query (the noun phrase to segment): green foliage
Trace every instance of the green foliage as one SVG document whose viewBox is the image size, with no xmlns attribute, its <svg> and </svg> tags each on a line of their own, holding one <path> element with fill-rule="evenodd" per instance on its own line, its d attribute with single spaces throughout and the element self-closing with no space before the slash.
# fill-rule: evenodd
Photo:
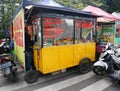
<svg viewBox="0 0 120 91">
<path fill-rule="evenodd" d="M 80 0 L 54 0 L 64 6 L 78 9 L 83 9 L 84 6 L 83 3 L 80 2 Z"/>
<path fill-rule="evenodd" d="M 120 3 L 120 0 L 103 0 L 101 1 L 105 1 L 104 2 L 103 6 L 99 7 L 102 8 L 104 10 L 105 10 L 110 13 L 116 12 L 120 12 L 120 5 L 119 7 Z"/>
<path fill-rule="evenodd" d="M 21 3 L 21 0 L 1 0 L 1 2 L 2 6 L 1 4 L 2 9 L 3 10 L 1 10 L 3 15 L 0 17 L 2 17 L 1 21 L 2 21 L 0 25 L 0 29 L 4 30 L 8 29 L 10 25 L 10 21 L 12 17 L 13 14 L 18 6 L 17 7 L 16 3 Z"/>
<path fill-rule="evenodd" d="M 89 5 L 90 5 L 101 8 L 102 9 L 110 13 L 115 12 L 120 12 L 120 6 L 119 8 L 120 2 L 120 0 L 54 0 L 65 6 L 74 8 L 79 9 L 80 9 L 80 10 Z"/>
<path fill-rule="evenodd" d="M 3 31 L 0 31 L 0 39 L 4 39 L 6 35 L 7 34 Z"/>
<path fill-rule="evenodd" d="M 119 8 L 120 2 L 120 0 L 54 0 L 64 6 L 78 9 L 82 10 L 83 8 L 89 5 L 95 6 L 100 8 L 110 13 L 115 12 L 120 12 L 120 6 Z M 1 17 L 2 15 L 2 23 L 0 23 L 0 29 L 5 29 L 9 28 L 11 18 L 18 6 L 16 5 L 15 4 L 15 3 L 19 3 L 20 4 L 22 0 L 0 0 L 1 4 L 2 2 L 1 8 L 2 6 L 2 13 L 3 15 L 0 14 Z M 34 1 L 42 1 L 40 0 L 31 0 Z"/>
</svg>

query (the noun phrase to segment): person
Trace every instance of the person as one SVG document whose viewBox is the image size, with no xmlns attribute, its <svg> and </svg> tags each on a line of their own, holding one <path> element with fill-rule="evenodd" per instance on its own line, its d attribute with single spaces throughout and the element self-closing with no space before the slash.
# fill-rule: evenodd
<svg viewBox="0 0 120 91">
<path fill-rule="evenodd" d="M 33 48 L 32 50 L 33 45 L 33 41 L 31 39 L 29 32 L 27 28 L 25 28 L 25 59 L 26 67 L 26 71 L 29 71 L 31 68 L 34 69 L 33 56 Z"/>
<path fill-rule="evenodd" d="M 14 50 L 14 40 L 12 38 L 10 44 L 12 50 Z"/>
<path fill-rule="evenodd" d="M 10 40 L 10 30 L 8 28 L 6 31 L 6 40 Z"/>
</svg>

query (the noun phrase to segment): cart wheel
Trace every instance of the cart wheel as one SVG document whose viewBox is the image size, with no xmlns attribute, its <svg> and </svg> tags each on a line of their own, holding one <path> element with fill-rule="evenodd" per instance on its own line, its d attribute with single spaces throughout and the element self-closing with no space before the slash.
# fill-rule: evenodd
<svg viewBox="0 0 120 91">
<path fill-rule="evenodd" d="M 79 67 L 80 73 L 84 74 L 89 72 L 91 70 L 92 64 L 90 59 L 89 58 L 85 58 L 81 60 L 78 67 Z"/>
<path fill-rule="evenodd" d="M 35 70 L 29 70 L 31 71 L 27 71 L 24 76 L 24 80 L 29 84 L 36 82 L 39 76 L 39 72 Z"/>
</svg>

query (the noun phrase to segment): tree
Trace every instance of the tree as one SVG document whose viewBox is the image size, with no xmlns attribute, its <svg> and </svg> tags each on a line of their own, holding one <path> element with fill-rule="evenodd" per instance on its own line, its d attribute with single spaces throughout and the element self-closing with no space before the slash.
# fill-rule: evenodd
<svg viewBox="0 0 120 91">
<path fill-rule="evenodd" d="M 57 2 L 63 5 L 64 6 L 78 9 L 82 10 L 83 8 L 89 5 L 90 5 L 101 8 L 102 9 L 110 13 L 115 12 L 120 12 L 120 6 L 119 8 L 120 2 L 120 0 L 54 0 Z M 9 28 L 10 22 L 11 19 L 18 6 L 18 4 L 19 4 L 23 1 L 21 0 L 0 0 L 0 10 L 1 8 L 0 12 L 1 11 L 0 15 L 1 19 L 0 17 L 1 22 L 0 25 L 0 29 L 5 29 Z M 34 1 L 42 1 L 40 0 L 31 0 Z"/>
<path fill-rule="evenodd" d="M 2 20 L 0 27 L 0 29 L 4 30 L 8 29 L 10 25 L 10 21 L 12 17 L 13 14 L 18 6 L 16 5 L 17 3 L 20 4 L 21 2 L 21 0 L 1 0 L 2 14 L 1 18 L 2 16 L 1 22 Z"/>
<path fill-rule="evenodd" d="M 82 9 L 84 6 L 82 2 L 81 4 L 81 0 L 54 0 L 64 6 L 78 9 Z"/>
<path fill-rule="evenodd" d="M 65 6 L 74 8 L 79 9 L 80 9 L 80 10 L 89 5 L 90 5 L 101 8 L 102 9 L 109 13 L 118 12 L 120 12 L 120 6 L 119 8 L 120 3 L 120 0 L 54 0 Z"/>
<path fill-rule="evenodd" d="M 102 9 L 103 5 L 105 7 L 104 10 L 107 6 L 106 5 L 106 0 L 54 0 L 65 6 L 74 8 L 82 10 L 83 8 L 89 5 L 91 5 L 97 7 L 101 7 Z M 108 1 L 109 1 L 110 0 L 108 0 Z"/>
<path fill-rule="evenodd" d="M 20 4 L 21 4 L 22 0 L 1 0 L 0 3 L 1 3 L 2 13 L 1 11 L 2 15 L 0 17 L 2 17 L 1 21 L 2 21 L 0 25 L 0 30 L 4 30 L 9 29 L 10 23 L 11 20 L 14 13 Z M 38 0 L 33 0 L 36 1 L 40 1 Z"/>
<path fill-rule="evenodd" d="M 120 12 L 120 6 L 119 8 L 120 2 L 120 0 L 103 0 L 101 1 L 105 1 L 104 2 L 103 6 L 99 7 L 102 8 L 104 10 L 105 10 L 110 13 L 116 12 Z"/>
</svg>

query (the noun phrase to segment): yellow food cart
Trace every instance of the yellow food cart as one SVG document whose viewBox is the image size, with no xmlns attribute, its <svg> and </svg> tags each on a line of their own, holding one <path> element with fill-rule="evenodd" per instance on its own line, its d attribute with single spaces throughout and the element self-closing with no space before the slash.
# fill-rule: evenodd
<svg viewBox="0 0 120 91">
<path fill-rule="evenodd" d="M 26 25 L 31 27 L 31 38 L 32 38 L 34 42 L 33 49 L 33 53 L 35 70 L 30 70 L 25 73 L 25 81 L 29 83 L 33 83 L 33 82 L 37 81 L 38 76 L 38 72 L 45 74 L 54 72 L 69 68 L 77 65 L 81 73 L 86 73 L 90 71 L 92 65 L 91 64 L 95 59 L 96 45 L 95 40 L 96 30 L 95 32 L 96 20 L 96 16 L 91 15 L 89 12 L 84 12 L 79 10 L 73 9 L 58 5 L 55 6 L 45 5 L 42 3 L 35 2 L 24 0 L 26 1 L 23 1 L 20 7 L 19 7 L 14 15 L 12 22 L 13 28 L 12 34 L 12 38 L 14 41 L 14 52 L 17 58 L 21 63 L 26 70 L 26 66 L 27 62 L 25 60 L 25 52 L 24 54 L 25 48 L 25 27 Z"/>
</svg>

